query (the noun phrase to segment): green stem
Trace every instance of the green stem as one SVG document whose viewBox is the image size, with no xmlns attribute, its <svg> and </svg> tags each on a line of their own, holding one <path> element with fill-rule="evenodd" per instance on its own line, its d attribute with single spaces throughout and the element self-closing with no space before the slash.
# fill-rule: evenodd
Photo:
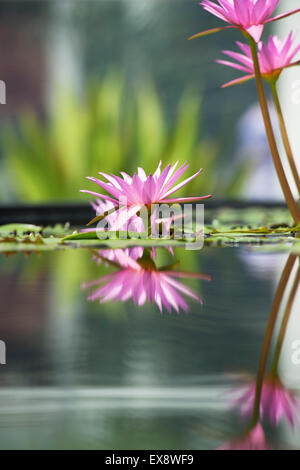
<svg viewBox="0 0 300 470">
<path fill-rule="evenodd" d="M 270 83 L 271 88 L 274 102 L 277 113 L 281 131 L 281 133 L 284 145 L 290 166 L 293 176 L 299 195 L 300 195 L 300 178 L 291 147 L 287 131 L 279 98 L 276 84 L 276 80 L 272 80 Z"/>
<path fill-rule="evenodd" d="M 255 73 L 256 82 L 259 100 L 264 121 L 267 136 L 274 164 L 281 186 L 285 199 L 296 225 L 300 220 L 300 212 L 294 199 L 281 162 L 272 126 L 269 112 L 264 89 L 263 82 L 260 70 L 258 57 L 256 44 L 253 38 L 249 35 L 247 35 L 251 49 Z"/>
<path fill-rule="evenodd" d="M 273 375 L 277 375 L 279 360 L 286 332 L 287 327 L 292 309 L 299 284 L 300 278 L 300 267 L 299 265 L 296 275 L 289 297 L 287 303 L 282 322 L 275 351 L 274 356 L 273 363 L 271 368 Z"/>
<path fill-rule="evenodd" d="M 272 306 L 268 323 L 264 339 L 264 341 L 260 358 L 260 362 L 256 382 L 256 388 L 254 405 L 251 426 L 255 426 L 259 420 L 260 414 L 260 404 L 262 388 L 266 369 L 267 361 L 275 326 L 283 296 L 293 268 L 296 259 L 296 255 L 290 254 L 285 266 L 280 279 L 275 296 Z"/>
</svg>

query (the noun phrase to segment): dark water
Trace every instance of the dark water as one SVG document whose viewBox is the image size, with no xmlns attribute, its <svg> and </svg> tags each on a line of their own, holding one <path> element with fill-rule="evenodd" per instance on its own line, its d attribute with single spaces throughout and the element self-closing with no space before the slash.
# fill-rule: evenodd
<svg viewBox="0 0 300 470">
<path fill-rule="evenodd" d="M 91 448 L 122 449 L 213 449 L 244 430 L 247 424 L 236 411 L 230 410 L 231 390 L 243 383 L 244 375 L 256 375 L 265 331 L 276 285 L 287 258 L 287 254 L 258 254 L 247 249 L 218 249 L 206 248 L 200 251 L 176 250 L 174 258 L 180 261 L 177 271 L 208 274 L 212 280 L 175 278 L 182 285 L 187 286 L 203 299 L 203 304 L 182 293 L 190 308 L 189 312 L 160 312 L 156 304 L 135 305 L 133 300 L 103 303 L 87 301 L 87 296 L 98 287 L 83 289 L 82 284 L 116 271 L 113 267 L 91 261 L 91 252 L 78 250 L 26 256 L 22 254 L 1 258 L 0 273 L 0 337 L 6 344 L 6 365 L 0 365 L 0 448 L 5 449 L 87 449 Z M 300 326 L 294 311 L 280 361 L 280 369 L 285 382 L 299 385 L 300 365 L 293 365 L 290 359 L 290 343 L 300 337 Z M 300 432 L 292 433 L 285 422 L 278 427 L 266 427 L 273 447 L 296 447 Z M 157 265 L 167 265 L 175 259 L 162 248 L 157 257 Z"/>
</svg>

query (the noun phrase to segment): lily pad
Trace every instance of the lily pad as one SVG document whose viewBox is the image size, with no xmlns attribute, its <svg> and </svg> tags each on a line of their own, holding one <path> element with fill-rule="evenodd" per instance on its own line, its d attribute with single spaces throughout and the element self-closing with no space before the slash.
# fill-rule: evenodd
<svg viewBox="0 0 300 470">
<path fill-rule="evenodd" d="M 22 237 L 28 235 L 32 233 L 40 233 L 42 229 L 42 227 L 36 225 L 28 224 L 15 223 L 13 224 L 8 224 L 0 226 L 0 238 L 8 236 L 15 236 Z"/>
<path fill-rule="evenodd" d="M 269 211 L 264 210 L 242 211 L 226 210 L 214 212 L 211 222 L 205 225 L 204 232 L 205 246 L 233 246 L 246 245 L 264 250 L 293 250 L 300 253 L 300 223 L 296 226 L 292 224 L 289 214 L 285 210 L 275 211 Z M 185 246 L 190 240 L 165 238 L 155 239 L 146 237 L 146 234 L 140 234 L 140 238 L 136 239 L 136 233 L 119 232 L 118 237 L 99 239 L 96 230 L 82 231 L 73 228 L 68 224 L 58 224 L 54 226 L 45 227 L 29 224 L 7 224 L 0 227 L 0 252 L 34 252 L 80 248 L 123 248 L 133 246 L 165 246 Z M 255 217 L 262 223 L 254 223 Z"/>
</svg>

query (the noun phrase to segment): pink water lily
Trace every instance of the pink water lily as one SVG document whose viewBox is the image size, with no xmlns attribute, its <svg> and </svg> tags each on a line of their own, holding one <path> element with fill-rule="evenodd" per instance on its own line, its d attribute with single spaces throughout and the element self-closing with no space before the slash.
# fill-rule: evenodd
<svg viewBox="0 0 300 470">
<path fill-rule="evenodd" d="M 218 0 L 218 3 L 208 0 L 203 0 L 200 4 L 203 9 L 224 21 L 230 24 L 228 26 L 215 28 L 198 33 L 191 37 L 192 39 L 214 33 L 229 28 L 237 28 L 253 37 L 256 42 L 260 41 L 265 24 L 282 19 L 300 11 L 300 8 L 288 12 L 274 17 L 270 17 L 279 4 L 279 0 Z"/>
<path fill-rule="evenodd" d="M 265 378 L 262 389 L 260 405 L 260 413 L 262 418 L 268 418 L 273 425 L 278 425 L 278 423 L 285 419 L 294 427 L 296 418 L 300 416 L 300 403 L 293 392 L 285 388 L 278 377 L 274 377 L 270 375 Z M 234 401 L 234 406 L 238 407 L 243 415 L 248 417 L 252 415 L 255 398 L 256 388 L 256 382 L 253 382 L 239 389 L 240 397 Z"/>
<path fill-rule="evenodd" d="M 138 171 L 132 177 L 125 172 L 121 172 L 121 177 L 112 174 L 108 174 L 101 172 L 98 173 L 107 180 L 105 181 L 92 177 L 86 178 L 94 182 L 106 191 L 109 195 L 97 193 L 93 191 L 83 190 L 82 191 L 96 196 L 110 202 L 117 207 L 120 205 L 125 206 L 118 209 L 117 214 L 118 222 L 115 223 L 112 229 L 117 230 L 140 211 L 145 206 L 149 209 L 154 204 L 186 203 L 206 199 L 211 197 L 211 195 L 194 197 L 172 198 L 169 197 L 199 175 L 202 169 L 180 183 L 175 184 L 190 166 L 186 162 L 177 169 L 178 161 L 173 166 L 170 163 L 163 171 L 161 170 L 162 162 L 160 162 L 155 172 L 147 176 L 143 168 L 138 168 Z"/>
<path fill-rule="evenodd" d="M 176 280 L 175 278 L 194 278 L 210 280 L 210 276 L 198 274 L 181 272 L 169 270 L 158 270 L 153 260 L 153 257 L 143 257 L 139 259 L 137 257 L 141 252 L 135 251 L 133 254 L 125 250 L 116 250 L 113 258 L 119 265 L 119 269 L 116 271 L 89 283 L 84 283 L 81 288 L 88 288 L 97 286 L 96 290 L 92 292 L 88 299 L 93 301 L 98 299 L 101 304 L 110 301 L 120 301 L 124 302 L 132 298 L 134 303 L 140 306 L 144 305 L 147 300 L 151 303 L 155 302 L 161 311 L 164 306 L 169 313 L 173 309 L 178 312 L 181 309 L 188 311 L 189 307 L 182 294 L 195 300 L 202 304 L 202 299 L 192 290 Z"/>
<path fill-rule="evenodd" d="M 254 427 L 243 436 L 241 438 L 235 439 L 226 443 L 219 448 L 219 450 L 268 450 L 268 447 L 266 443 L 264 431 L 260 423 L 257 423 L 255 427 Z"/>
<path fill-rule="evenodd" d="M 278 79 L 283 69 L 297 65 L 300 65 L 300 60 L 294 62 L 293 60 L 300 49 L 300 43 L 294 44 L 294 35 L 292 31 L 283 42 L 276 36 L 270 36 L 267 44 L 259 41 L 258 48 L 258 55 L 261 73 L 265 80 L 270 81 Z M 238 41 L 236 43 L 243 53 L 226 50 L 222 51 L 227 56 L 237 61 L 238 63 L 225 60 L 217 60 L 218 63 L 240 70 L 246 73 L 246 75 L 225 84 L 222 88 L 237 84 L 242 83 L 255 77 L 254 66 L 250 46 Z"/>
</svg>

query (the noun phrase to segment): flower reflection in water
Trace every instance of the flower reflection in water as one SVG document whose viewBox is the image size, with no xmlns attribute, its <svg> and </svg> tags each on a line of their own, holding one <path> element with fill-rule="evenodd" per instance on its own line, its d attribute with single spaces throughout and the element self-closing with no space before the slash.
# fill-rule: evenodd
<svg viewBox="0 0 300 470">
<path fill-rule="evenodd" d="M 116 267 L 116 271 L 91 282 L 82 284 L 82 288 L 97 287 L 90 295 L 87 299 L 93 301 L 98 299 L 101 304 L 110 301 L 119 301 L 124 302 L 132 298 L 134 303 L 140 306 L 144 305 L 147 300 L 151 303 L 155 302 L 161 311 L 165 308 L 169 313 L 173 309 L 178 312 L 182 309 L 184 311 L 189 311 L 189 306 L 183 295 L 193 299 L 202 304 L 202 300 L 197 293 L 177 280 L 179 278 L 189 278 L 200 279 L 209 281 L 211 279 L 209 275 L 194 273 L 174 271 L 174 265 L 157 268 L 155 261 L 155 250 L 148 250 L 141 247 L 137 247 L 124 250 L 123 249 L 111 250 L 99 250 L 95 256 L 99 261 L 103 261 Z"/>
<path fill-rule="evenodd" d="M 238 407 L 243 415 L 250 418 L 250 424 L 246 433 L 242 438 L 233 440 L 219 448 L 224 450 L 233 449 L 244 449 L 253 450 L 266 449 L 266 445 L 261 420 L 269 419 L 270 423 L 276 426 L 284 419 L 294 428 L 296 422 L 300 415 L 300 403 L 297 398 L 295 393 L 285 387 L 280 378 L 278 367 L 285 336 L 296 294 L 298 290 L 300 279 L 300 265 L 298 259 L 298 266 L 296 274 L 288 295 L 278 336 L 270 372 L 266 373 L 266 368 L 273 336 L 283 298 L 289 288 L 289 281 L 298 256 L 291 254 L 288 259 L 283 271 L 276 293 L 272 307 L 266 331 L 256 380 L 245 386 L 241 387 L 237 390 L 240 396 L 235 400 L 234 405 Z"/>
<path fill-rule="evenodd" d="M 221 446 L 219 450 L 267 450 L 268 448 L 266 443 L 264 431 L 260 423 L 257 423 L 255 427 L 246 432 L 241 438 L 234 440 L 228 442 Z"/>
<path fill-rule="evenodd" d="M 300 405 L 294 393 L 284 387 L 279 377 L 268 374 L 263 383 L 261 395 L 260 408 L 260 414 L 263 419 L 269 419 L 272 425 L 278 425 L 285 417 L 293 428 L 295 424 L 295 417 L 300 414 Z M 256 388 L 256 381 L 240 389 L 243 394 L 236 400 L 235 404 L 240 408 L 242 415 L 249 417 L 253 412 Z"/>
</svg>

